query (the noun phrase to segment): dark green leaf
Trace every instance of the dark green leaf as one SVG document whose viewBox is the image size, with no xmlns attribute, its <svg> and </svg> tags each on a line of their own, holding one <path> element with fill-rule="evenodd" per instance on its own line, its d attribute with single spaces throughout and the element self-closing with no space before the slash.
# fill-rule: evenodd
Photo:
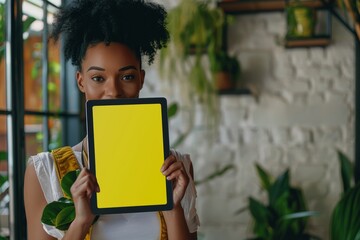
<svg viewBox="0 0 360 240">
<path fill-rule="evenodd" d="M 70 206 L 74 206 L 72 205 L 74 204 L 55 201 L 46 205 L 43 211 L 42 217 L 41 218 L 41 222 L 48 225 L 55 226 L 56 222 L 56 218 L 59 212 L 63 211 L 61 210 L 63 209 Z"/>
<path fill-rule="evenodd" d="M 57 216 L 55 222 L 55 227 L 60 230 L 67 230 L 72 222 L 75 218 L 75 207 L 73 206 L 68 206 L 60 211 Z"/>
<path fill-rule="evenodd" d="M 341 174 L 343 186 L 343 190 L 345 194 L 351 187 L 351 180 L 353 176 L 353 167 L 351 162 L 347 156 L 339 150 L 336 152 L 338 153 L 338 157 L 341 169 Z"/>
<path fill-rule="evenodd" d="M 268 230 L 269 212 L 266 206 L 263 205 L 263 204 L 256 200 L 250 197 L 249 200 L 249 206 L 250 212 L 253 217 L 255 221 L 254 228 L 254 233 L 255 233 L 257 237 L 264 237 L 264 238 L 269 234 Z"/>
<path fill-rule="evenodd" d="M 168 117 L 169 119 L 175 116 L 178 110 L 178 104 L 176 103 L 172 103 L 168 108 Z"/>
<path fill-rule="evenodd" d="M 360 217 L 360 185 L 358 185 L 353 188 L 349 189 L 348 191 L 341 199 L 337 204 L 332 214 L 331 221 L 331 240 L 345 240 L 350 239 L 352 240 L 359 236 L 360 226 L 359 215 Z"/>
<path fill-rule="evenodd" d="M 249 209 L 252 215 L 256 220 L 257 222 L 262 223 L 264 224 L 268 222 L 268 218 L 269 214 L 267 207 L 260 202 L 251 197 L 249 197 Z"/>
<path fill-rule="evenodd" d="M 6 182 L 8 181 L 8 177 L 6 176 L 0 175 L 0 187 Z"/>
<path fill-rule="evenodd" d="M 269 189 L 269 202 L 270 206 L 275 206 L 278 198 L 286 192 L 290 191 L 289 190 L 289 170 L 286 170 L 284 173 L 279 176 L 278 177 L 273 184 Z"/>
<path fill-rule="evenodd" d="M 261 185 L 264 189 L 268 191 L 271 185 L 272 179 L 271 181 L 271 176 L 258 164 L 256 164 L 256 167 L 257 173 L 261 181 Z"/>
<path fill-rule="evenodd" d="M 70 192 L 71 187 L 75 181 L 78 175 L 79 171 L 80 170 L 74 170 L 69 172 L 62 178 L 61 183 L 62 190 L 64 191 L 66 197 L 72 198 L 71 191 Z"/>
<path fill-rule="evenodd" d="M 199 184 L 210 181 L 211 180 L 217 177 L 219 177 L 226 173 L 229 170 L 235 168 L 235 166 L 231 164 L 230 164 L 228 165 L 227 165 L 223 168 L 219 170 L 217 170 L 213 173 L 204 178 L 204 179 L 196 181 L 195 182 L 196 185 Z"/>
<path fill-rule="evenodd" d="M 3 160 L 7 160 L 8 159 L 8 155 L 6 151 L 0 151 L 0 161 Z"/>
<path fill-rule="evenodd" d="M 33 22 L 36 20 L 34 17 L 29 17 L 28 15 L 27 19 L 23 22 L 23 32 L 29 31 L 28 30 Z"/>
</svg>

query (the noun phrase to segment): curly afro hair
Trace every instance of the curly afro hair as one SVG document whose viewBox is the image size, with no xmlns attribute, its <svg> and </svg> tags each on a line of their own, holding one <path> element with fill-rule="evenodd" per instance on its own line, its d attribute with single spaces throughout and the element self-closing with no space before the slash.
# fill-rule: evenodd
<svg viewBox="0 0 360 240">
<path fill-rule="evenodd" d="M 63 8 L 55 15 L 55 19 L 50 37 L 57 41 L 62 33 L 63 36 L 65 60 L 71 59 L 72 64 L 76 66 L 80 69 L 83 58 L 89 45 L 103 42 L 107 44 L 111 42 L 118 42 L 127 45 L 141 60 L 141 56 L 148 56 L 148 64 L 152 64 L 157 50 L 165 47 L 169 39 L 169 33 L 166 27 L 166 20 L 167 14 L 164 8 L 160 4 L 146 2 L 143 0 L 74 0 Z"/>
</svg>

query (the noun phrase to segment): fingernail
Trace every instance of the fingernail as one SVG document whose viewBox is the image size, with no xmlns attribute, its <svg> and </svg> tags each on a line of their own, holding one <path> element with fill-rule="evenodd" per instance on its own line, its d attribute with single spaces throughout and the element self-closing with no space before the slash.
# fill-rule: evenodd
<svg viewBox="0 0 360 240">
<path fill-rule="evenodd" d="M 164 166 L 162 166 L 160 170 L 162 173 L 164 170 Z"/>
</svg>

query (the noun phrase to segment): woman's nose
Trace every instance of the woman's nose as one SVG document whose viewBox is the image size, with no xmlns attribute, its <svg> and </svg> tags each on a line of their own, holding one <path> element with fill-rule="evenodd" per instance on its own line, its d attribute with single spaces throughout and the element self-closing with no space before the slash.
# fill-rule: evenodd
<svg viewBox="0 0 360 240">
<path fill-rule="evenodd" d="M 107 81 L 106 90 L 106 97 L 109 98 L 115 99 L 116 98 L 121 98 L 123 95 L 123 91 L 121 85 L 121 84 L 118 80 L 114 79 L 111 79 Z"/>
</svg>

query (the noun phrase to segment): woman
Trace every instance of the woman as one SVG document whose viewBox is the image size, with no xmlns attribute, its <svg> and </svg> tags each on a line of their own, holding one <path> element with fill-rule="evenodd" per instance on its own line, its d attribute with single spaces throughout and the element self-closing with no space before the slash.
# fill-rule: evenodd
<svg viewBox="0 0 360 240">
<path fill-rule="evenodd" d="M 70 59 L 77 69 L 76 77 L 79 90 L 84 93 L 87 100 L 96 99 L 138 98 L 144 82 L 145 73 L 142 67 L 141 60 L 143 56 L 148 57 L 148 63 L 151 64 L 158 49 L 166 46 L 169 36 L 165 26 L 166 12 L 160 5 L 139 0 L 76 0 L 64 8 L 57 14 L 51 37 L 58 41 L 61 33 L 64 38 L 65 59 Z M 55 169 L 53 157 L 50 153 L 46 152 L 30 157 L 29 162 L 25 175 L 24 191 L 28 233 L 28 240 L 48 240 L 58 238 L 76 240 L 83 240 L 91 230 L 91 239 L 101 240 L 112 239 L 161 239 L 180 240 L 196 239 L 196 232 L 199 224 L 195 207 L 196 192 L 192 178 L 191 162 L 188 155 L 182 155 L 174 151 L 165 161 L 160 171 L 166 177 L 173 182 L 173 193 L 174 209 L 160 213 L 161 219 L 155 212 L 103 215 L 92 225 L 95 218 L 90 209 L 90 198 L 93 192 L 100 190 L 94 175 L 90 173 L 81 161 L 81 155 L 87 152 L 87 137 L 81 142 L 72 148 L 78 162 L 82 169 L 71 189 L 75 207 L 76 217 L 66 232 L 62 232 L 52 227 L 41 223 L 42 212 L 47 203 L 58 200 L 62 195 Z M 161 226 L 166 228 L 166 236 L 161 236 Z M 166 226 L 160 223 L 165 220 Z"/>
</svg>

